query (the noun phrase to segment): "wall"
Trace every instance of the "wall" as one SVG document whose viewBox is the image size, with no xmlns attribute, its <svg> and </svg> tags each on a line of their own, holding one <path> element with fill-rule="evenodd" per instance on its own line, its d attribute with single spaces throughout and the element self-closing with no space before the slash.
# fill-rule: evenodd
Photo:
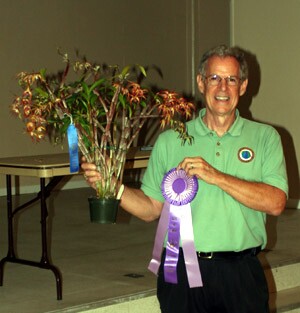
<svg viewBox="0 0 300 313">
<path fill-rule="evenodd" d="M 149 76 L 162 88 L 168 88 L 183 92 L 190 85 L 190 77 L 187 77 L 187 47 L 186 36 L 188 24 L 187 15 L 188 1 L 144 1 L 132 0 L 128 1 L 116 0 L 111 1 L 87 0 L 42 1 L 38 0 L 18 1 L 9 2 L 1 0 L 0 40 L 1 44 L 0 55 L 2 63 L 0 76 L 2 113 L 0 117 L 2 130 L 1 135 L 1 146 L 0 157 L 43 154 L 67 152 L 66 147 L 54 146 L 45 141 L 36 144 L 31 142 L 29 136 L 23 134 L 24 125 L 10 114 L 8 107 L 12 100 L 15 93 L 19 91 L 15 77 L 16 73 L 24 70 L 31 71 L 46 67 L 49 72 L 56 72 L 64 67 L 60 56 L 56 53 L 58 48 L 74 57 L 77 51 L 92 61 L 123 65 L 138 63 L 146 66 L 154 65 L 160 69 L 163 75 L 161 78 L 154 70 L 149 72 Z M 38 190 L 38 180 L 24 177 L 20 177 L 14 183 L 21 186 L 20 193 L 34 192 Z M 69 186 L 73 187 L 82 182 L 80 176 L 65 180 Z M 2 174 L 0 180 L 3 195 L 5 192 L 5 178 Z M 151 134 L 156 133 L 158 127 L 156 124 Z M 153 140 L 149 134 L 147 140 Z"/>
<path fill-rule="evenodd" d="M 22 135 L 23 127 L 20 121 L 12 118 L 8 110 L 8 106 L 11 102 L 14 94 L 18 90 L 15 74 L 23 70 L 31 71 L 46 67 L 49 72 L 63 69 L 63 63 L 56 50 L 58 48 L 74 57 L 75 51 L 79 51 L 80 55 L 85 55 L 89 60 L 114 64 L 124 65 L 132 63 L 139 63 L 143 65 L 155 65 L 161 70 L 163 77 L 158 76 L 153 70 L 149 74 L 159 86 L 174 89 L 180 92 L 184 91 L 191 82 L 187 78 L 186 52 L 187 48 L 186 35 L 187 24 L 185 1 L 144 1 L 144 5 L 137 0 L 124 1 L 120 0 L 107 1 L 91 0 L 84 1 L 78 0 L 55 0 L 50 2 L 36 0 L 7 2 L 2 0 L 1 8 L 2 18 L 0 22 L 1 32 L 1 52 L 2 67 L 0 78 L 2 88 L 1 101 L 3 108 L 1 116 L 1 124 L 4 130 L 10 130 L 10 137 L 2 133 L 2 142 L 1 156 L 31 155 L 38 153 L 52 153 L 54 148 L 45 141 L 37 145 L 33 145 L 28 137 Z"/>
<path fill-rule="evenodd" d="M 139 63 L 145 65 L 156 65 L 163 74 L 162 78 L 153 70 L 148 74 L 157 85 L 195 96 L 197 101 L 199 94 L 194 80 L 200 55 L 208 48 L 220 43 L 232 43 L 240 46 L 249 52 L 251 67 L 251 84 L 248 92 L 240 106 L 241 115 L 272 124 L 277 127 L 282 137 L 286 156 L 292 206 L 298 205 L 300 189 L 299 184 L 300 136 L 298 119 L 300 108 L 297 104 L 297 96 L 300 64 L 298 60 L 300 53 L 300 40 L 298 35 L 300 21 L 297 15 L 300 9 L 300 2 L 296 0 L 288 0 L 288 4 L 279 0 L 251 0 L 251 7 L 247 0 L 161 0 L 146 1 L 132 0 L 128 1 L 116 0 L 107 1 L 101 0 L 54 0 L 50 2 L 37 0 L 7 2 L 0 0 L 2 17 L 0 21 L 0 57 L 1 63 L 0 82 L 2 91 L 0 97 L 2 108 L 0 117 L 1 133 L 1 142 L 0 157 L 67 152 L 60 147 L 55 147 L 47 142 L 33 144 L 28 135 L 23 134 L 24 125 L 10 114 L 8 107 L 18 89 L 15 74 L 23 70 L 31 71 L 46 67 L 50 73 L 62 69 L 63 65 L 57 51 L 57 47 L 75 57 L 76 51 L 94 61 L 124 65 L 130 63 Z M 21 185 L 21 192 L 33 192 L 38 189 L 36 180 L 21 177 L 14 182 Z M 158 134 L 158 128 L 155 124 L 152 129 L 147 129 L 143 135 L 147 143 L 152 143 Z M 75 177 L 65 183 L 71 188 L 83 185 L 80 177 Z M 0 175 L 0 195 L 5 193 L 5 177 Z"/>
<path fill-rule="evenodd" d="M 28 135 L 24 135 L 24 125 L 9 113 L 9 106 L 15 93 L 20 91 L 17 86 L 16 74 L 22 71 L 31 71 L 46 67 L 48 71 L 54 73 L 63 68 L 63 64 L 57 52 L 58 48 L 74 57 L 77 51 L 92 61 L 123 65 L 134 63 L 158 67 L 163 75 L 159 76 L 154 70 L 149 71 L 149 76 L 159 87 L 171 89 L 190 95 L 197 95 L 194 79 L 200 53 L 219 42 L 229 42 L 229 0 L 154 0 L 150 1 L 130 0 L 113 0 L 109 1 L 99 0 L 56 0 L 48 1 L 42 0 L 10 1 L 0 0 L 1 7 L 0 34 L 1 47 L 0 52 L 1 67 L 0 82 L 2 90 L 0 97 L 2 108 L 0 117 L 1 133 L 1 142 L 0 157 L 4 157 L 67 152 L 66 148 L 54 147 L 46 141 L 34 145 Z M 21 186 L 20 193 L 33 192 L 38 189 L 36 180 L 21 177 L 13 183 Z M 156 123 L 144 134 L 146 143 L 153 143 L 159 130 Z M 66 182 L 73 188 L 83 181 L 76 177 Z M 2 174 L 0 178 L 0 193 L 5 194 L 5 178 Z M 211 21 L 221 21 L 221 32 L 216 32 Z"/>
<path fill-rule="evenodd" d="M 253 71 L 254 86 L 252 98 L 248 97 L 248 102 L 243 102 L 247 107 L 242 109 L 246 113 L 251 114 L 253 118 L 274 125 L 282 137 L 286 158 L 289 179 L 290 195 L 289 206 L 300 208 L 299 202 L 300 196 L 299 171 L 300 157 L 300 125 L 299 121 L 300 113 L 299 98 L 298 100 L 300 77 L 300 63 L 299 59 L 300 51 L 300 39 L 299 35 L 300 25 L 299 13 L 300 9 L 300 1 L 296 0 L 283 1 L 279 0 L 251 0 L 251 6 L 248 0 L 232 0 L 231 7 L 231 42 L 249 51 L 252 55 L 251 59 L 259 64 Z"/>
</svg>

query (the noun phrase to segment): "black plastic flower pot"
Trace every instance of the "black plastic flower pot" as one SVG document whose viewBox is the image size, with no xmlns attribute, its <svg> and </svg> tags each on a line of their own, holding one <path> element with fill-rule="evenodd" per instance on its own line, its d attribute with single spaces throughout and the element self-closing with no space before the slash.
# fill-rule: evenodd
<svg viewBox="0 0 300 313">
<path fill-rule="evenodd" d="M 112 224 L 116 223 L 117 214 L 119 206 L 120 200 L 114 199 L 113 198 L 107 199 L 101 199 L 94 197 L 88 197 L 90 212 L 90 218 L 91 222 L 95 223 L 106 224 Z"/>
</svg>

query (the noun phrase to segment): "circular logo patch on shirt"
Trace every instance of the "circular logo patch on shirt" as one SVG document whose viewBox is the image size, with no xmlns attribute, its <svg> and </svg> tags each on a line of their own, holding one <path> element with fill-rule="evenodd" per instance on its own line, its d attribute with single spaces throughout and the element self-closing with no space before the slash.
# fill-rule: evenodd
<svg viewBox="0 0 300 313">
<path fill-rule="evenodd" d="M 240 161 L 244 162 L 248 162 L 252 161 L 254 157 L 254 153 L 252 149 L 246 147 L 242 147 L 244 148 L 239 149 L 238 153 L 238 157 Z"/>
</svg>

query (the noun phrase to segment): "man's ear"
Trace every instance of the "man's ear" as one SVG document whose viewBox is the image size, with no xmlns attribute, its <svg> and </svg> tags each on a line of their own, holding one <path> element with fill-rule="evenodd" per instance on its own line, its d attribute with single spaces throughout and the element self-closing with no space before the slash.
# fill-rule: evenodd
<svg viewBox="0 0 300 313">
<path fill-rule="evenodd" d="M 198 88 L 202 95 L 204 93 L 205 85 L 201 75 L 199 73 L 197 76 L 197 82 Z"/>
<path fill-rule="evenodd" d="M 240 86 L 239 95 L 241 96 L 245 94 L 247 87 L 248 83 L 248 79 L 247 79 L 245 80 L 244 80 Z"/>
</svg>

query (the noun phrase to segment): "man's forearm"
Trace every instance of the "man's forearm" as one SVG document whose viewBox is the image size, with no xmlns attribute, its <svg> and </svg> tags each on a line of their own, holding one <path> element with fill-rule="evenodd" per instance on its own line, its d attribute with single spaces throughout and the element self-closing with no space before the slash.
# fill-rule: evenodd
<svg viewBox="0 0 300 313">
<path fill-rule="evenodd" d="M 219 173 L 218 177 L 215 182 L 216 185 L 242 204 L 252 209 L 270 214 L 271 215 L 278 215 L 284 210 L 286 203 L 286 196 L 284 192 L 280 189 L 270 185 L 264 183 L 256 182 L 251 182 L 240 179 L 223 173 Z"/>
<path fill-rule="evenodd" d="M 143 220 L 149 222 L 157 219 L 160 215 L 164 204 L 147 196 L 146 196 L 142 190 L 138 189 L 131 188 L 126 185 L 121 198 L 121 205 L 124 210 L 133 215 Z"/>
</svg>

